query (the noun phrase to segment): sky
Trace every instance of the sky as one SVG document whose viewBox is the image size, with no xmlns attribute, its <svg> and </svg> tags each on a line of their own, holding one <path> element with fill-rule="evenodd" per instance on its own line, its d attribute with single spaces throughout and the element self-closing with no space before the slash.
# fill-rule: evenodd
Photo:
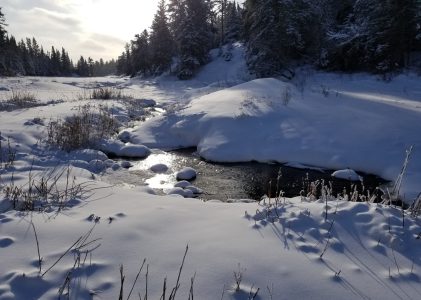
<svg viewBox="0 0 421 300">
<path fill-rule="evenodd" d="M 7 28 L 8 33 L 15 36 L 19 40 L 26 37 L 35 37 L 45 50 L 50 50 L 51 46 L 60 48 L 64 47 L 69 53 L 75 62 L 80 56 L 91 57 L 96 60 L 100 58 L 107 60 L 118 57 L 124 49 L 125 43 L 133 39 L 135 34 L 149 28 L 158 5 L 158 0 L 0 0 L 0 6 L 6 18 Z"/>
</svg>

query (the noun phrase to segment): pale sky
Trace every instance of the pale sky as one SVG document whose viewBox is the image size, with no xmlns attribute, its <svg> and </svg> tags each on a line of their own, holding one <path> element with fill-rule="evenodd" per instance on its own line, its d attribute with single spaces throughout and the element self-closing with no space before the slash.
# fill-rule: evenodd
<svg viewBox="0 0 421 300">
<path fill-rule="evenodd" d="M 154 15 L 157 9 L 158 0 L 0 0 L 0 6 L 6 18 L 7 28 L 8 33 L 13 35 L 18 39 L 34 36 L 44 49 L 49 51 L 52 45 L 61 49 L 62 45 L 68 51 L 75 62 L 82 54 L 86 58 L 90 56 L 96 60 L 102 58 L 106 60 L 117 57 L 123 51 L 125 43 L 134 38 L 134 35 L 150 27 Z"/>
</svg>

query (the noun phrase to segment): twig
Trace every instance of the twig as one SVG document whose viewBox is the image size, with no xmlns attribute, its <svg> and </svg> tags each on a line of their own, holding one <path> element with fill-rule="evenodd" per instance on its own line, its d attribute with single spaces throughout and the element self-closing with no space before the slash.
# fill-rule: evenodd
<svg viewBox="0 0 421 300">
<path fill-rule="evenodd" d="M 56 265 L 70 250 L 78 243 L 79 243 L 82 238 L 83 237 L 79 237 L 79 239 L 66 250 L 53 265 L 44 272 L 41 276 L 42 277 Z"/>
<path fill-rule="evenodd" d="M 37 248 L 38 255 L 39 271 L 40 275 L 42 271 L 42 269 L 41 271 L 42 265 L 42 259 L 40 253 L 39 243 L 37 234 L 33 221 L 31 221 L 31 224 L 34 232 Z"/>
<path fill-rule="evenodd" d="M 143 262 L 137 274 L 132 286 L 128 296 L 127 299 L 128 300 L 129 300 L 134 288 L 139 276 L 140 276 L 140 274 L 146 261 L 146 257 L 143 261 Z"/>
<path fill-rule="evenodd" d="M 123 273 L 124 273 L 123 265 L 120 265 L 120 289 L 119 296 L 118 300 L 123 300 L 123 296 L 124 284 L 125 277 Z"/>
<path fill-rule="evenodd" d="M 180 268 L 179 269 L 178 275 L 175 287 L 173 289 L 170 295 L 169 300 L 171 300 L 175 299 L 176 293 L 180 286 L 179 282 L 180 280 L 181 273 L 184 265 L 185 260 L 188 250 L 189 246 L 187 244 L 185 251 Z"/>
</svg>

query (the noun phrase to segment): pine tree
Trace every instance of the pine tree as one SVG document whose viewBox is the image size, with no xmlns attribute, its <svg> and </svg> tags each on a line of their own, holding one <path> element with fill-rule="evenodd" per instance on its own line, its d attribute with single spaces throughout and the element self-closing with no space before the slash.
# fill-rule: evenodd
<svg viewBox="0 0 421 300">
<path fill-rule="evenodd" d="M 284 39 L 282 35 L 286 32 L 285 24 L 287 20 L 281 18 L 282 8 L 281 1 L 273 0 L 264 0 L 260 1 L 252 0 L 248 0 L 245 4 L 246 10 L 245 29 L 247 40 L 247 63 L 251 71 L 258 77 L 262 77 L 271 76 L 286 66 L 287 62 L 287 49 L 290 43 Z"/>
<path fill-rule="evenodd" d="M 81 56 L 77 63 L 76 71 L 78 75 L 83 77 L 87 77 L 91 74 L 89 74 L 90 70 L 89 69 L 89 65 L 88 63 L 83 56 Z"/>
<path fill-rule="evenodd" d="M 5 28 L 5 26 L 7 26 L 5 19 L 5 17 L 1 10 L 2 10 L 2 7 L 0 7 L 0 50 L 3 49 L 4 46 L 6 41 L 7 32 Z"/>
<path fill-rule="evenodd" d="M 228 5 L 228 0 L 214 0 L 216 5 L 217 12 L 219 13 L 220 33 L 220 45 L 222 45 L 225 43 L 226 33 L 226 29 L 227 17 L 226 19 L 229 10 Z"/>
<path fill-rule="evenodd" d="M 160 0 L 157 13 L 156 13 L 151 27 L 150 42 L 151 55 L 151 59 L 155 74 L 160 74 L 169 68 L 172 60 L 172 56 L 174 53 L 172 46 L 172 37 L 168 25 L 166 13 L 165 0 Z"/>
<path fill-rule="evenodd" d="M 68 54 L 64 48 L 62 47 L 60 59 L 60 67 L 61 65 L 60 71 L 62 75 L 66 76 L 71 75 L 72 71 L 72 64 Z"/>
<path fill-rule="evenodd" d="M 209 59 L 208 54 L 211 42 L 211 36 L 209 31 L 208 14 L 209 14 L 208 7 L 204 0 L 186 0 L 186 17 L 183 22 L 183 30 L 180 41 L 180 64 L 178 74 L 179 79 L 187 79 L 193 76 L 194 72 L 202 65 L 208 62 Z"/>
<path fill-rule="evenodd" d="M 332 65 L 341 69 L 350 70 L 356 69 L 371 70 L 383 73 L 399 68 L 407 66 L 409 61 L 409 55 L 413 47 L 417 32 L 416 22 L 417 8 L 417 0 L 356 0 L 351 10 L 346 17 L 344 23 L 333 37 L 335 45 L 331 54 Z"/>
<path fill-rule="evenodd" d="M 149 40 L 149 35 L 147 30 L 144 30 L 140 35 L 136 35 L 134 40 L 132 41 L 131 48 L 133 64 L 134 71 L 135 73 L 139 72 L 144 75 L 149 73 L 151 69 L 151 56 Z"/>
<path fill-rule="evenodd" d="M 186 17 L 186 9 L 185 0 L 170 0 L 168 5 L 167 10 L 169 16 L 168 20 L 169 26 L 175 46 L 176 52 L 175 54 L 178 55 L 180 52 L 180 42 L 183 31 L 183 24 Z"/>
<path fill-rule="evenodd" d="M 240 39 L 242 27 L 242 20 L 241 16 L 242 14 L 242 10 L 235 1 L 233 2 L 228 2 L 226 16 L 225 34 L 224 41 L 232 43 L 232 42 L 237 41 Z"/>
</svg>

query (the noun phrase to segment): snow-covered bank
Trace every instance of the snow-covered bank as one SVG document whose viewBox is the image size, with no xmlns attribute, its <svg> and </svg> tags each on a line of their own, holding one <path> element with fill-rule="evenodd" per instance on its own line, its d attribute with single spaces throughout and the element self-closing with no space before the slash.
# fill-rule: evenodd
<svg viewBox="0 0 421 300">
<path fill-rule="evenodd" d="M 413 144 L 414 148 L 402 191 L 410 200 L 420 192 L 421 172 L 421 89 L 417 84 L 420 78 L 413 76 L 401 76 L 390 82 L 379 81 L 375 77 L 366 75 L 344 78 L 321 74 L 310 78 L 301 91 L 296 85 L 272 79 L 258 79 L 194 99 L 184 109 L 149 120 L 132 132 L 131 141 L 153 147 L 169 149 L 197 146 L 199 154 L 206 159 L 219 162 L 244 161 L 263 161 L 296 162 L 307 165 L 335 169 L 349 168 L 379 175 L 393 181 L 399 174 L 408 148 Z"/>
<path fill-rule="evenodd" d="M 375 204 L 329 201 L 327 222 L 323 202 L 301 202 L 301 198 L 287 199 L 275 209 L 267 206 L 250 203 L 225 204 L 221 203 L 203 203 L 198 200 L 148 195 L 140 190 L 116 187 L 96 190 L 94 197 L 60 213 L 19 213 L 12 211 L 0 214 L 0 270 L 0 299 L 57 299 L 60 287 L 65 286 L 66 276 L 70 270 L 70 299 L 117 299 L 120 287 L 119 268 L 123 265 L 126 278 L 124 293 L 126 298 L 143 259 L 149 264 L 148 287 L 148 298 L 158 299 L 161 295 L 164 278 L 168 278 L 168 288 L 174 287 L 185 246 L 190 245 L 182 273 L 179 299 L 186 299 L 190 286 L 190 279 L 195 273 L 194 294 L 197 299 L 220 299 L 224 288 L 224 299 L 247 299 L 252 285 L 254 291 L 260 287 L 257 299 L 388 299 L 417 299 L 421 294 L 419 269 L 421 265 L 420 222 L 407 217 L 403 229 L 400 210 Z M 47 271 L 78 238 L 88 232 L 92 227 L 92 232 L 86 242 L 91 243 L 82 250 L 96 248 L 86 259 L 83 250 L 80 264 L 75 262 L 77 252 L 71 251 L 51 269 Z M 35 223 L 42 260 L 42 278 L 38 272 L 38 257 L 36 243 L 30 222 Z M 145 293 L 145 266 L 134 290 L 136 295 Z M 233 272 L 242 272 L 241 290 L 234 293 L 235 283 Z"/>
<path fill-rule="evenodd" d="M 420 299 L 421 235 L 420 217 L 412 217 L 408 211 L 372 203 L 353 203 L 329 197 L 318 200 L 307 198 L 273 199 L 258 203 L 226 203 L 182 198 L 200 191 L 183 180 L 166 196 L 156 196 L 150 187 L 131 185 L 124 181 L 130 162 L 110 160 L 102 151 L 87 149 L 67 152 L 50 149 L 45 143 L 48 122 L 74 114 L 82 104 L 108 105 L 113 115 L 125 124 L 129 124 L 129 112 L 123 101 L 81 99 L 89 91 L 81 87 L 115 86 L 140 99 L 152 99 L 168 112 L 131 128 L 121 129 L 119 136 L 125 143 L 106 142 L 104 151 L 120 155 L 126 145 L 126 154 L 147 155 L 150 151 L 139 144 L 167 148 L 197 146 L 201 155 L 214 160 L 270 160 L 287 161 L 294 166 L 312 165 L 345 170 L 335 174 L 350 178 L 349 168 L 369 171 L 393 179 L 399 171 L 408 145 L 415 145 L 402 192 L 410 199 L 410 193 L 420 191 L 420 95 L 419 78 L 412 75 L 402 75 L 387 83 L 367 75 L 314 74 L 290 84 L 271 79 L 256 80 L 223 90 L 230 83 L 206 82 L 206 69 L 199 76 L 203 81 L 176 82 L 169 76 L 155 81 L 121 78 L 88 79 L 48 78 L 0 79 L 0 99 L 6 99 L 12 87 L 36 93 L 37 88 L 46 88 L 46 93 L 36 95 L 43 102 L 56 99 L 58 90 L 67 90 L 64 102 L 0 113 L 0 128 L 4 159 L 9 160 L 8 139 L 15 154 L 13 163 L 0 163 L 0 300 L 57 299 L 60 294 L 71 299 L 117 299 L 120 291 L 120 265 L 124 266 L 125 282 L 123 292 L 126 300 L 144 258 L 148 265 L 148 299 L 160 299 L 164 278 L 168 278 L 167 297 L 175 283 L 187 243 L 189 248 L 180 279 L 181 286 L 176 299 L 188 299 L 191 278 L 194 274 L 194 297 L 203 300 L 226 299 L 245 300 L 259 288 L 256 299 Z M 28 200 L 28 185 L 33 193 L 45 195 L 35 202 L 34 212 L 10 210 L 10 195 Z M 130 299 L 145 295 L 146 269 L 144 265 Z M 169 169 L 165 161 L 154 161 L 147 169 L 157 173 Z M 239 291 L 235 292 L 234 272 L 242 275 Z M 120 184 L 108 185 L 107 176 L 119 177 Z M 218 67 L 208 65 L 210 72 L 222 69 L 225 63 L 218 59 Z M 54 174 L 62 174 L 56 182 Z M 50 203 L 40 208 L 42 201 Z M 82 236 L 82 241 L 72 246 Z"/>
</svg>

